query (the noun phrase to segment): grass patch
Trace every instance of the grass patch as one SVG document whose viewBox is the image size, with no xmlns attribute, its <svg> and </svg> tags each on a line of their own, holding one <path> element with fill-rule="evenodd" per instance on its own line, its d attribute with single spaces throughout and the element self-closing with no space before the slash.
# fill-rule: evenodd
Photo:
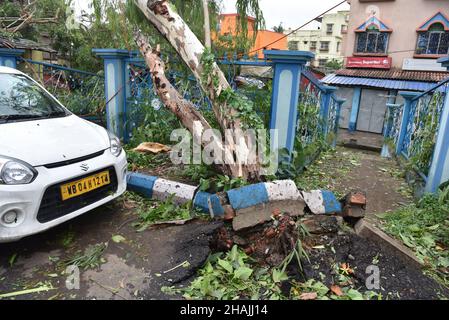
<svg viewBox="0 0 449 320">
<path fill-rule="evenodd" d="M 447 195 L 449 193 L 448 189 L 438 196 L 434 195 L 425 195 L 421 200 L 414 204 L 402 208 L 392 213 L 383 216 L 382 221 L 382 228 L 388 233 L 404 243 L 408 247 L 414 251 L 416 255 L 426 266 L 426 273 L 434 278 L 445 286 L 449 288 L 449 202 Z"/>
</svg>

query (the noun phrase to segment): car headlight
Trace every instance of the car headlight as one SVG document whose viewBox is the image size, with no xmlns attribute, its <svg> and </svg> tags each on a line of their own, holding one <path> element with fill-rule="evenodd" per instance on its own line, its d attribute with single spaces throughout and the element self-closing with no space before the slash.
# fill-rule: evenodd
<svg viewBox="0 0 449 320">
<path fill-rule="evenodd" d="M 109 132 L 108 131 L 110 142 L 110 150 L 111 152 L 114 156 L 119 157 L 123 149 L 120 140 L 115 135 Z"/>
<path fill-rule="evenodd" d="M 11 185 L 17 185 L 28 184 L 32 182 L 36 178 L 37 174 L 34 168 L 22 161 L 10 158 L 2 157 L 0 155 L 0 184 Z"/>
</svg>

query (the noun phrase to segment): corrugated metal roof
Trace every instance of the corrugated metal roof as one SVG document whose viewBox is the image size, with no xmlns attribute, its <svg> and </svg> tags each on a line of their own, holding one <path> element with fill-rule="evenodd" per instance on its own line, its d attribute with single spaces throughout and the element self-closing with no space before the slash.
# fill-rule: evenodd
<svg viewBox="0 0 449 320">
<path fill-rule="evenodd" d="M 376 88 L 380 88 L 396 90 L 424 91 L 428 90 L 435 86 L 437 82 L 410 81 L 404 80 L 377 79 L 361 77 L 352 77 L 342 76 L 334 74 L 331 74 L 320 80 L 324 83 L 330 85 L 360 86 L 364 86 Z"/>
<path fill-rule="evenodd" d="M 374 78 L 381 79 L 402 80 L 417 81 L 432 82 L 436 83 L 444 80 L 449 78 L 449 72 L 441 72 L 419 71 L 411 71 L 394 68 L 388 70 L 375 70 L 353 69 L 342 69 L 335 72 L 337 75 L 344 76 L 353 77 Z"/>
<path fill-rule="evenodd" d="M 36 50 L 51 53 L 57 53 L 57 51 L 45 45 L 40 44 L 34 41 L 26 39 L 21 39 L 17 38 L 13 39 L 9 39 L 2 37 L 0 37 L 0 47 L 5 48 L 23 49 L 28 50 Z"/>
</svg>

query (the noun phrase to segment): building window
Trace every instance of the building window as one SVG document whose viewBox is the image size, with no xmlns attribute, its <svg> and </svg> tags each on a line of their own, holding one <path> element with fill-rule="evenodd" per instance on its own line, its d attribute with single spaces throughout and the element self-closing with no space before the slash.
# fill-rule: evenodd
<svg viewBox="0 0 449 320">
<path fill-rule="evenodd" d="M 419 32 L 417 45 L 416 54 L 426 54 L 441 55 L 445 55 L 449 53 L 449 31 L 445 31 L 444 26 L 440 23 L 435 23 L 429 27 L 428 31 L 423 32 Z"/>
<path fill-rule="evenodd" d="M 295 51 L 299 50 L 299 41 L 290 41 L 288 45 L 289 46 L 289 50 Z"/>
<path fill-rule="evenodd" d="M 386 54 L 387 52 L 388 43 L 389 37 L 389 33 L 385 32 L 381 32 L 377 29 L 372 29 L 365 32 L 361 32 L 357 33 L 356 48 L 356 53 L 365 53 Z"/>
<path fill-rule="evenodd" d="M 332 34 L 333 32 L 333 26 L 335 25 L 331 24 L 327 24 L 326 27 L 326 31 L 328 34 Z"/>
<path fill-rule="evenodd" d="M 340 52 L 341 46 L 341 42 L 337 42 L 337 50 L 335 51 Z"/>
<path fill-rule="evenodd" d="M 313 50 L 315 50 L 317 46 L 317 41 L 311 41 L 310 49 Z"/>
<path fill-rule="evenodd" d="M 347 33 L 348 29 L 348 26 L 346 25 L 341 25 L 341 33 L 343 34 Z"/>
<path fill-rule="evenodd" d="M 329 51 L 329 47 L 330 43 L 329 41 L 321 41 L 320 44 L 320 51 Z"/>
<path fill-rule="evenodd" d="M 324 67 L 322 68 L 326 67 L 327 61 L 327 59 L 319 59 L 319 67 Z"/>
</svg>

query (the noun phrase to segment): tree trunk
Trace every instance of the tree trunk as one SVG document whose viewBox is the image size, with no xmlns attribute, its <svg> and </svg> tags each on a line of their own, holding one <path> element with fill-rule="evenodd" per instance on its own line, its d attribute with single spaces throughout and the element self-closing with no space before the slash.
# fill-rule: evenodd
<svg viewBox="0 0 449 320">
<path fill-rule="evenodd" d="M 211 37 L 210 18 L 209 13 L 208 0 L 202 0 L 203 4 L 204 20 L 205 43 L 206 48 L 211 49 Z"/>
<path fill-rule="evenodd" d="M 218 103 L 217 99 L 223 91 L 231 88 L 225 76 L 217 64 L 213 62 L 212 71 L 206 84 L 203 80 L 204 66 L 201 61 L 205 48 L 197 37 L 183 20 L 171 7 L 167 0 L 133 0 L 147 18 L 175 49 L 179 55 L 189 68 L 203 89 L 208 95 L 212 102 L 214 114 L 223 131 L 230 129 L 234 132 L 242 131 L 237 111 L 229 106 Z M 156 88 L 163 102 L 172 112 L 176 114 L 183 124 L 194 134 L 193 129 L 190 125 L 193 118 L 200 120 L 204 130 L 211 127 L 198 111 L 188 110 L 194 106 L 186 102 L 178 92 L 167 81 L 164 88 Z M 232 164 L 228 161 L 223 167 L 223 172 L 234 177 L 242 177 L 248 180 L 255 181 L 260 180 L 259 165 L 246 165 L 238 163 Z M 163 79 L 164 68 L 159 55 L 149 48 L 147 41 L 143 42 L 140 34 L 138 41 L 138 45 L 148 64 L 152 73 L 156 72 Z M 231 154 L 226 153 L 227 158 L 237 159 L 237 147 L 234 142 L 228 141 L 227 149 Z M 167 87 L 173 92 L 165 98 Z M 216 83 L 211 79 L 217 79 Z"/>
</svg>

